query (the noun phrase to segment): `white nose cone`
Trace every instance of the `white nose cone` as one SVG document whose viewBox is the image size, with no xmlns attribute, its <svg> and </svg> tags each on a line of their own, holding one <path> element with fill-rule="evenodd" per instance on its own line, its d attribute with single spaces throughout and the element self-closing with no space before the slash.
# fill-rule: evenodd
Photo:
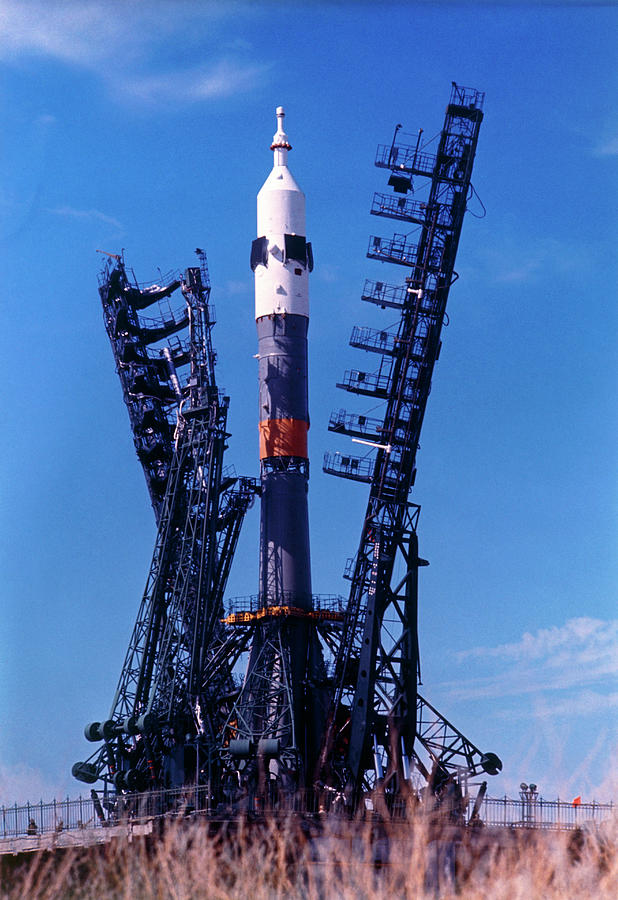
<svg viewBox="0 0 618 900">
<path fill-rule="evenodd" d="M 277 107 L 277 129 L 270 148 L 274 151 L 274 165 L 272 171 L 258 194 L 257 205 L 257 232 L 259 236 L 275 233 L 306 234 L 305 214 L 305 196 L 287 167 L 287 156 L 291 146 L 283 127 L 284 111 L 282 107 Z"/>
<path fill-rule="evenodd" d="M 287 167 L 287 157 L 291 147 L 283 123 L 285 114 L 282 106 L 276 110 L 277 128 L 270 148 L 274 153 L 274 167 L 257 195 L 257 237 L 266 241 L 267 252 L 265 264 L 258 264 L 255 270 L 256 305 L 255 314 L 257 319 L 264 315 L 287 314 L 309 315 L 308 292 L 308 271 L 307 260 L 301 261 L 290 256 L 290 236 L 297 236 L 303 239 L 303 247 L 306 237 L 305 196 Z"/>
</svg>

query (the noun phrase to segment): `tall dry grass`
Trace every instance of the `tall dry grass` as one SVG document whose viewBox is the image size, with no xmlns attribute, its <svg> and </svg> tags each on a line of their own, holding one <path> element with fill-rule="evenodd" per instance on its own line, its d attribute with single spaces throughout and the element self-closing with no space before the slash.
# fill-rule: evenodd
<svg viewBox="0 0 618 900">
<path fill-rule="evenodd" d="M 453 842 L 454 832 L 429 833 L 421 822 L 386 828 L 377 823 L 360 825 L 330 819 L 321 824 L 296 822 L 228 825 L 215 835 L 205 822 L 182 821 L 167 826 L 160 835 L 130 841 L 118 839 L 102 847 L 34 854 L 17 862 L 3 858 L 0 894 L 3 900 L 109 900 L 122 897 L 131 900 L 285 900 L 289 898 L 360 900 L 420 900 L 434 897 L 503 900 L 615 900 L 618 895 L 618 829 L 614 821 L 593 833 L 568 833 L 510 832 L 506 830 L 468 832 L 462 841 Z M 454 882 L 452 864 L 455 846 L 457 875 Z"/>
</svg>

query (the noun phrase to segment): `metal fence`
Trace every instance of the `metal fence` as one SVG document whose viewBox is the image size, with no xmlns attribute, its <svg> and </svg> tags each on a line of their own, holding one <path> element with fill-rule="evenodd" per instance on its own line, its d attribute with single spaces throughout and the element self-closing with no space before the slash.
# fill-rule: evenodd
<svg viewBox="0 0 618 900">
<path fill-rule="evenodd" d="M 482 807 L 480 817 L 487 826 L 502 827 L 527 827 L 557 830 L 570 830 L 592 824 L 598 824 L 611 818 L 615 811 L 614 803 L 571 803 L 558 800 L 548 801 L 541 797 L 516 800 L 505 797 L 503 798 L 485 798 Z"/>
<path fill-rule="evenodd" d="M 41 800 L 39 804 L 1 806 L 0 837 L 30 836 L 76 829 L 93 828 L 102 823 L 97 816 L 93 800 L 79 797 L 76 801 L 69 799 L 45 803 Z"/>
<path fill-rule="evenodd" d="M 197 813 L 207 816 L 229 817 L 243 811 L 260 812 L 286 815 L 290 813 L 327 813 L 349 816 L 351 811 L 339 792 L 298 794 L 289 796 L 254 797 L 232 803 L 230 798 L 216 802 L 207 787 L 134 794 L 99 796 L 0 807 L 0 840 L 107 828 L 124 823 L 142 823 L 159 817 Z M 611 818 L 616 811 L 613 803 L 583 803 L 575 805 L 557 800 L 548 802 L 539 797 L 531 801 L 505 798 L 485 798 L 480 811 L 480 819 L 487 827 L 504 827 L 567 830 L 598 824 Z M 405 819 L 409 812 L 404 803 L 389 812 L 396 819 Z M 373 809 L 372 802 L 366 799 L 364 806 L 367 811 Z"/>
</svg>

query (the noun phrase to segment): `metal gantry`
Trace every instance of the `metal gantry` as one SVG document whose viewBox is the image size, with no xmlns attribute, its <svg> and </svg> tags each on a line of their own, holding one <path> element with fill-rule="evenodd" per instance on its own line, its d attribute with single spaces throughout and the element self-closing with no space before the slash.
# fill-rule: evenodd
<svg viewBox="0 0 618 900">
<path fill-rule="evenodd" d="M 233 689 L 233 659 L 223 627 L 223 595 L 245 512 L 252 503 L 258 490 L 257 481 L 224 472 L 223 462 L 228 436 L 226 429 L 228 402 L 216 385 L 211 331 L 214 321 L 205 253 L 198 249 L 200 264 L 173 278 L 163 287 L 140 288 L 129 276 L 122 258 L 113 256 L 104 269 L 100 290 L 106 323 L 132 424 L 138 456 L 144 468 L 159 528 L 149 574 L 117 688 L 107 720 L 89 724 L 84 731 L 88 740 L 102 743 L 91 758 L 74 766 L 73 775 L 89 784 L 102 779 L 118 791 L 177 786 L 198 778 L 200 764 L 212 758 L 227 713 L 222 698 Z M 180 287 L 185 307 L 154 325 L 146 325 L 137 312 Z M 182 322 L 186 331 L 183 339 L 176 336 Z M 222 658 L 221 645 L 228 647 Z"/>
<path fill-rule="evenodd" d="M 345 573 L 351 582 L 346 622 L 336 653 L 334 691 L 320 758 L 320 779 L 337 780 L 356 793 L 379 782 L 395 793 L 404 787 L 413 760 L 427 778 L 446 777 L 459 769 L 471 774 L 498 771 L 502 764 L 494 754 L 483 754 L 416 693 L 419 664 L 417 620 L 418 568 L 428 563 L 418 556 L 417 525 L 420 508 L 409 500 L 416 469 L 416 455 L 435 363 L 439 356 L 448 292 L 455 278 L 454 263 L 471 186 L 471 176 L 481 121 L 484 94 L 454 84 L 435 154 L 421 144 L 421 132 L 414 146 L 396 142 L 399 125 L 391 144 L 378 146 L 375 165 L 390 171 L 391 194 L 375 193 L 371 213 L 409 223 L 411 232 L 394 234 L 393 239 L 371 236 L 367 257 L 406 268 L 403 285 L 367 280 L 361 299 L 400 312 L 399 325 L 384 330 L 354 327 L 350 345 L 379 355 L 377 372 L 347 371 L 339 388 L 384 402 L 383 417 L 370 417 L 339 411 L 331 417 L 329 429 L 370 447 L 365 457 L 327 452 L 324 462 L 324 471 L 371 485 L 358 551 Z M 397 559 L 403 562 L 404 577 L 396 584 L 394 574 Z M 416 181 L 429 187 L 426 199 L 419 200 Z M 421 746 L 430 758 L 429 771 L 419 755 Z"/>
</svg>

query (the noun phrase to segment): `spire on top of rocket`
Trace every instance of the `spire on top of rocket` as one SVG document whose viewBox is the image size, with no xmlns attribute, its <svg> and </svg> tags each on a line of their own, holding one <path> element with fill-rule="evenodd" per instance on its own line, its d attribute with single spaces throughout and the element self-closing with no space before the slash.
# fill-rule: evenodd
<svg viewBox="0 0 618 900">
<path fill-rule="evenodd" d="M 283 121 L 285 114 L 283 107 L 277 107 L 276 111 L 277 121 L 277 130 L 274 136 L 270 149 L 280 151 L 275 154 L 275 165 L 287 165 L 287 151 L 292 149 L 283 127 Z"/>
</svg>

